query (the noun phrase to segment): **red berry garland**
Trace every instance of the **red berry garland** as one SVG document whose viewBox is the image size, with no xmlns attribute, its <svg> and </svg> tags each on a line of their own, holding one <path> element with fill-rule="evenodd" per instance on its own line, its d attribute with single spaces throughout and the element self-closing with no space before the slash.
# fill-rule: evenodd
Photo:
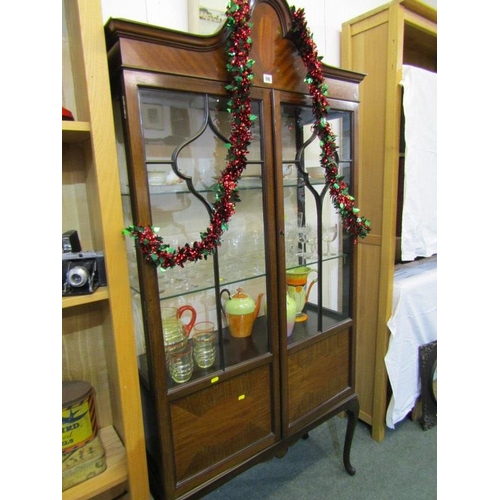
<svg viewBox="0 0 500 500">
<path fill-rule="evenodd" d="M 229 139 L 226 167 L 218 180 L 210 225 L 205 232 L 200 234 L 202 240 L 176 248 L 164 243 L 162 237 L 150 226 L 129 226 L 122 231 L 137 240 L 142 253 L 146 260 L 154 263 L 157 267 L 168 268 L 178 265 L 182 267 L 188 261 L 196 261 L 209 256 L 221 242 L 221 236 L 228 227 L 228 223 L 235 210 L 235 203 L 240 201 L 237 189 L 239 180 L 247 162 L 248 146 L 252 139 L 251 126 L 256 117 L 251 114 L 250 92 L 253 76 L 252 67 L 254 62 L 249 56 L 251 45 L 249 15 L 250 9 L 249 0 L 231 0 L 226 12 L 230 34 L 227 53 L 228 59 L 226 66 L 230 82 L 225 87 L 228 93 L 228 111 L 232 114 L 231 133 Z M 290 34 L 307 69 L 306 81 L 309 85 L 309 91 L 313 101 L 313 113 L 316 119 L 315 130 L 320 140 L 321 148 L 321 164 L 325 169 L 325 177 L 334 204 L 341 215 L 345 229 L 355 237 L 365 237 L 369 231 L 369 221 L 357 215 L 360 210 L 354 207 L 354 199 L 348 192 L 348 186 L 338 175 L 338 168 L 334 154 L 337 148 L 334 136 L 326 119 L 329 107 L 326 97 L 326 90 L 319 57 L 305 20 L 304 10 L 291 7 L 293 19 Z"/>
</svg>

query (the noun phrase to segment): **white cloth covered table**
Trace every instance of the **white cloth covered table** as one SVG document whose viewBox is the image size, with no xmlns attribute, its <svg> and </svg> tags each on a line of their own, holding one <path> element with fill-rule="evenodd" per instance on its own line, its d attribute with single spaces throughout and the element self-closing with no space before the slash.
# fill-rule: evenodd
<svg viewBox="0 0 500 500">
<path fill-rule="evenodd" d="M 395 267 L 392 314 L 387 324 L 391 333 L 388 350 L 385 359 L 386 366 L 393 393 L 388 408 L 386 416 L 386 423 L 388 427 L 394 429 L 396 424 L 403 419 L 412 409 L 420 393 L 419 362 L 419 346 L 424 345 L 437 339 L 437 255 L 426 259 L 422 259 L 408 264 L 400 264 Z"/>
</svg>

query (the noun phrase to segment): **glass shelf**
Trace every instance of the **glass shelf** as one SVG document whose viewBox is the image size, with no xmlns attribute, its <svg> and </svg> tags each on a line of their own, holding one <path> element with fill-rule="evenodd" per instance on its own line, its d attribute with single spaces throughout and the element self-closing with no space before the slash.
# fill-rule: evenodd
<svg viewBox="0 0 500 500">
<path fill-rule="evenodd" d="M 189 283 L 185 279 L 177 278 L 175 274 L 176 270 L 175 268 L 164 270 L 158 270 L 160 301 L 168 300 L 214 289 L 214 281 L 208 279 L 203 283 L 198 272 L 196 280 Z M 221 287 L 228 287 L 259 279 L 263 279 L 267 276 L 262 271 L 254 274 L 243 273 L 240 277 L 228 277 L 224 278 L 224 272 L 222 272 L 222 276 L 219 281 Z M 297 269 L 304 266 L 317 267 L 319 260 L 314 260 L 285 267 L 287 271 Z M 323 256 L 322 262 L 325 263 L 347 258 L 347 254 L 340 254 L 329 256 Z M 140 288 L 137 281 L 131 278 L 131 288 L 135 293 L 140 294 Z M 198 262 L 202 264 L 209 261 L 202 262 Z M 195 267 L 198 263 L 194 263 Z"/>
<path fill-rule="evenodd" d="M 149 192 L 151 196 L 155 198 L 160 196 L 176 194 L 184 194 L 188 195 L 192 194 L 189 190 L 185 181 L 169 185 L 149 185 Z M 238 190 L 242 191 L 249 190 L 262 190 L 262 180 L 247 180 L 243 179 L 238 184 Z M 295 179 L 284 179 L 283 182 L 284 188 L 294 188 L 303 187 L 303 181 Z M 195 186 L 197 193 L 207 193 L 212 194 L 217 185 L 215 183 L 207 187 L 197 188 Z M 310 177 L 309 179 L 310 185 L 319 186 L 325 185 L 325 178 Z M 130 193 L 124 192 L 123 191 L 122 196 L 130 196 Z"/>
</svg>

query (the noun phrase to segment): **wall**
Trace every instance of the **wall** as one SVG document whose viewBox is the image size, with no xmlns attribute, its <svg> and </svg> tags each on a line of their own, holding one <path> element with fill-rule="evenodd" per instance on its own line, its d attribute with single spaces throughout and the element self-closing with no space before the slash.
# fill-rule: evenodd
<svg viewBox="0 0 500 500">
<path fill-rule="evenodd" d="M 324 62 L 334 66 L 340 66 L 340 38 L 341 26 L 343 22 L 383 4 L 388 3 L 388 0 L 289 0 L 289 5 L 305 9 L 307 21 L 318 49 L 318 53 L 324 57 Z M 110 17 L 124 18 L 184 31 L 188 31 L 190 27 L 196 24 L 196 19 L 193 15 L 198 5 L 224 12 L 227 4 L 227 0 L 101 0 L 104 23 Z M 437 8 L 437 0 L 425 0 L 427 4 Z"/>
</svg>

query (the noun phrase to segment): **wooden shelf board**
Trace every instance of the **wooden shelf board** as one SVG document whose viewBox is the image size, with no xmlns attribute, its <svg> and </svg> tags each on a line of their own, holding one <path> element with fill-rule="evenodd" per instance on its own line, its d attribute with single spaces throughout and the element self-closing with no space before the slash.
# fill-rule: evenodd
<svg viewBox="0 0 500 500">
<path fill-rule="evenodd" d="M 62 308 L 72 307 L 99 301 L 106 300 L 109 298 L 109 293 L 107 287 L 101 287 L 93 293 L 86 295 L 80 295 L 66 296 L 62 297 Z"/>
<path fill-rule="evenodd" d="M 62 141 L 67 143 L 72 142 L 82 142 L 90 138 L 90 122 L 74 121 L 62 121 Z"/>
<path fill-rule="evenodd" d="M 127 481 L 127 469 L 125 455 L 125 450 L 120 439 L 112 426 L 101 428 L 99 433 L 105 452 L 107 466 L 106 470 L 97 476 L 62 492 L 62 500 L 85 500 L 107 491 L 114 487 Z"/>
</svg>

